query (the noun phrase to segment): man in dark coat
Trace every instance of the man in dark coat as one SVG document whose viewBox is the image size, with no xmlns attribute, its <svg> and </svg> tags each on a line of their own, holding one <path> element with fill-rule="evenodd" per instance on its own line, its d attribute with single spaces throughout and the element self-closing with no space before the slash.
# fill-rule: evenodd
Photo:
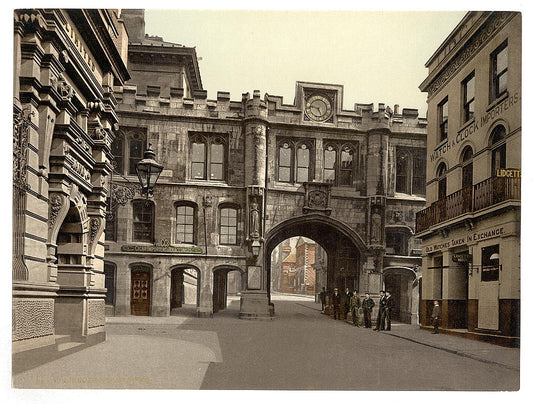
<svg viewBox="0 0 533 404">
<path fill-rule="evenodd" d="M 364 318 L 365 328 L 371 328 L 371 318 L 372 310 L 375 305 L 374 301 L 370 297 L 369 292 L 365 293 L 365 297 L 362 301 L 362 306 Z"/>
<path fill-rule="evenodd" d="M 439 303 L 436 299 L 434 302 L 434 305 L 432 313 L 432 319 L 434 327 L 433 335 L 434 334 L 438 334 L 438 330 L 440 318 L 440 308 Z"/>
<path fill-rule="evenodd" d="M 345 293 L 343 297 L 344 310 L 343 315 L 344 313 L 344 319 L 347 319 L 348 312 L 350 311 L 350 303 L 351 297 L 354 295 L 350 292 L 349 288 L 346 288 Z"/>
<path fill-rule="evenodd" d="M 373 330 L 379 331 L 383 329 L 382 327 L 382 323 L 384 318 L 385 300 L 385 293 L 382 289 L 379 293 L 380 293 L 380 297 L 378 305 L 378 313 L 377 317 L 376 326 Z"/>
<path fill-rule="evenodd" d="M 384 316 L 383 320 L 384 330 L 389 331 L 391 330 L 391 317 L 393 305 L 393 298 L 390 292 L 391 291 L 386 291 L 385 294 L 385 305 Z"/>
<path fill-rule="evenodd" d="M 341 297 L 339 293 L 337 288 L 335 288 L 333 293 L 331 297 L 331 303 L 333 307 L 334 318 L 335 320 L 340 319 L 340 311 Z"/>
<path fill-rule="evenodd" d="M 324 286 L 322 289 L 322 290 L 319 295 L 320 301 L 322 305 L 322 312 L 324 312 L 326 304 L 326 290 Z"/>
</svg>

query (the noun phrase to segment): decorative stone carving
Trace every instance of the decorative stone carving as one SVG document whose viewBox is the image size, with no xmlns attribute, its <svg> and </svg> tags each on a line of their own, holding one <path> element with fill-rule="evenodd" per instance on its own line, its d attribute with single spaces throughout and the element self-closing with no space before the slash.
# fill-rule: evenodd
<svg viewBox="0 0 533 404">
<path fill-rule="evenodd" d="M 67 82 L 62 75 L 60 75 L 56 78 L 52 78 L 51 80 L 52 84 L 63 99 L 65 101 L 71 101 L 71 100 L 76 93 L 72 86 L 69 84 Z"/>
<path fill-rule="evenodd" d="M 330 215 L 332 210 L 330 206 L 331 192 L 331 183 L 325 183 L 305 182 L 304 184 L 305 194 L 303 212 L 305 214 L 313 212 L 318 212 Z"/>
<path fill-rule="evenodd" d="M 15 300 L 13 303 L 13 313 L 12 336 L 13 341 L 23 340 L 51 335 L 54 335 L 54 303 L 52 299 L 33 299 L 31 300 Z"/>
<path fill-rule="evenodd" d="M 252 238 L 256 238 L 260 237 L 260 218 L 259 205 L 256 197 L 252 196 L 250 199 L 250 237 Z"/>
<path fill-rule="evenodd" d="M 92 299 L 87 301 L 88 321 L 87 319 L 88 328 L 93 328 L 103 326 L 105 325 L 105 304 L 104 300 L 96 300 Z"/>
<path fill-rule="evenodd" d="M 212 207 L 213 202 L 212 198 L 213 197 L 208 195 L 203 197 L 203 207 L 206 208 L 208 207 Z"/>
<path fill-rule="evenodd" d="M 382 239 L 382 225 L 381 216 L 378 212 L 373 212 L 371 218 L 371 243 L 373 244 L 377 244 L 381 243 Z"/>
<path fill-rule="evenodd" d="M 60 195 L 56 194 L 52 194 L 50 198 L 50 206 L 49 223 L 49 227 L 53 227 L 54 226 L 59 212 L 63 204 L 63 199 Z"/>
</svg>

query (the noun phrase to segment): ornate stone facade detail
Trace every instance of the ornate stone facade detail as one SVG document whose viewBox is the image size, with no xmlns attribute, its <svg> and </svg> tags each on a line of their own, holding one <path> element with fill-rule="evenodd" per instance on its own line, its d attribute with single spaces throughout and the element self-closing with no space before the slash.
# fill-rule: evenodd
<svg viewBox="0 0 533 404">
<path fill-rule="evenodd" d="M 25 191 L 29 187 L 26 180 L 27 178 L 27 152 L 29 140 L 29 131 L 31 120 L 31 116 L 34 116 L 33 112 L 29 113 L 23 110 L 18 113 L 15 113 L 13 117 L 14 130 L 13 139 L 13 185 L 18 188 Z"/>
<path fill-rule="evenodd" d="M 63 199 L 60 195 L 56 194 L 52 194 L 50 198 L 50 206 L 49 223 L 49 227 L 53 227 L 55 223 L 58 214 L 63 204 Z"/>
<path fill-rule="evenodd" d="M 330 206 L 331 192 L 331 183 L 314 183 L 306 182 L 304 184 L 305 192 L 305 196 L 303 209 L 303 213 L 307 214 L 313 212 L 321 212 L 327 215 L 330 215 L 332 210 Z"/>
<path fill-rule="evenodd" d="M 428 90 L 428 97 L 432 97 L 437 92 L 471 57 L 476 54 L 479 50 L 504 24 L 512 15 L 512 13 L 500 12 L 502 13 L 495 13 L 495 18 L 489 21 L 489 22 L 485 29 L 472 39 L 467 47 L 457 55 L 453 61 L 432 83 Z"/>
<path fill-rule="evenodd" d="M 13 341 L 17 341 L 22 340 L 46 336 L 54 334 L 54 304 L 53 300 L 35 299 L 30 300 L 14 300 L 13 305 L 12 334 Z"/>
<path fill-rule="evenodd" d="M 94 217 L 90 219 L 90 242 L 93 243 L 96 237 L 101 224 L 101 219 L 98 217 Z"/>
<path fill-rule="evenodd" d="M 67 83 L 67 82 L 62 75 L 59 75 L 56 79 L 54 76 L 51 80 L 52 84 L 63 99 L 65 101 L 69 101 L 73 98 L 76 93 L 72 86 Z"/>
<path fill-rule="evenodd" d="M 88 300 L 87 304 L 88 320 L 88 328 L 93 328 L 103 326 L 105 325 L 105 304 L 104 300 L 97 300 L 91 299 L 93 300 Z"/>
<path fill-rule="evenodd" d="M 90 181 L 91 177 L 90 171 L 87 168 L 71 155 L 69 160 L 68 158 L 67 161 L 68 161 L 70 167 L 86 181 Z"/>
</svg>

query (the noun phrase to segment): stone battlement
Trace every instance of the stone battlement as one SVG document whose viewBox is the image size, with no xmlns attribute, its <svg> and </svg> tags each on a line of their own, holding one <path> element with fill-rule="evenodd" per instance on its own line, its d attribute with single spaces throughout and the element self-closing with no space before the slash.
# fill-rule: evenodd
<svg viewBox="0 0 533 404">
<path fill-rule="evenodd" d="M 126 85 L 114 88 L 114 94 L 117 99 L 120 110 L 180 116 L 186 115 L 207 118 L 229 119 L 258 118 L 280 123 L 287 122 L 295 123 L 295 119 L 300 119 L 303 110 L 296 103 L 288 104 L 283 102 L 283 97 L 265 93 L 262 99 L 260 91 L 254 90 L 252 94 L 248 93 L 243 93 L 240 101 L 232 101 L 230 92 L 218 91 L 215 99 L 208 99 L 207 90 L 194 90 L 191 96 L 186 96 L 182 88 L 170 88 L 170 96 L 161 96 L 161 87 L 156 85 L 146 85 L 146 93 L 139 92 L 136 85 Z M 338 124 L 363 124 L 392 126 L 397 125 L 425 128 L 428 120 L 420 117 L 417 109 L 404 108 L 400 111 L 399 105 L 395 105 L 394 110 L 382 103 L 374 104 L 365 104 L 355 103 L 352 110 L 339 109 L 336 113 Z"/>
</svg>

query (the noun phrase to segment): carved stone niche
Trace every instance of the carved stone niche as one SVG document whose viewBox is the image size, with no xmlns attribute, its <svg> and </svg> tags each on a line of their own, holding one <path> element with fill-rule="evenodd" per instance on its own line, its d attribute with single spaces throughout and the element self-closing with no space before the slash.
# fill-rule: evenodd
<svg viewBox="0 0 533 404">
<path fill-rule="evenodd" d="M 329 183 L 305 182 L 304 184 L 305 194 L 303 210 L 303 214 L 314 213 L 322 213 L 329 216 L 332 210 L 331 205 L 331 189 L 332 185 Z"/>
</svg>

